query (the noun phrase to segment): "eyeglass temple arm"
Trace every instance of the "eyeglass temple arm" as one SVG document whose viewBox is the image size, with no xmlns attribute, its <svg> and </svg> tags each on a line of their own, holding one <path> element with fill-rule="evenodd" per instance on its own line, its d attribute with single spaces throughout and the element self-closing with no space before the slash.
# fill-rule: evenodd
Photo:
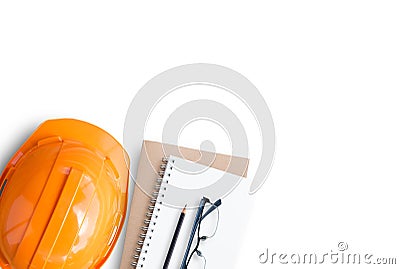
<svg viewBox="0 0 400 269">
<path fill-rule="evenodd" d="M 198 226 L 200 221 L 202 218 L 201 216 L 203 212 L 204 207 L 207 202 L 209 202 L 209 199 L 205 197 L 203 197 L 200 202 L 199 207 L 197 211 L 196 215 L 192 229 L 187 247 L 185 253 L 184 257 L 181 264 L 180 269 L 186 269 L 187 267 L 186 263 L 189 255 L 190 249 Z"/>
<path fill-rule="evenodd" d="M 214 203 L 213 203 L 211 207 L 206 211 L 201 218 L 202 221 L 207 215 L 209 215 L 211 213 L 221 205 L 222 203 L 221 199 L 219 199 Z"/>
</svg>

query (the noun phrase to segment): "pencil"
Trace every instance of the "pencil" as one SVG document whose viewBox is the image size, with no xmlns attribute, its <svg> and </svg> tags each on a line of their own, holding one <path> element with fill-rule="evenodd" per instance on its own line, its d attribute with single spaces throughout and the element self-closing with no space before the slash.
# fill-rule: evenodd
<svg viewBox="0 0 400 269">
<path fill-rule="evenodd" d="M 184 208 L 183 208 L 178 221 L 173 237 L 167 254 L 163 267 L 163 269 L 167 269 L 169 265 L 177 240 L 178 237 L 182 226 L 182 224 L 186 214 L 186 204 Z"/>
</svg>

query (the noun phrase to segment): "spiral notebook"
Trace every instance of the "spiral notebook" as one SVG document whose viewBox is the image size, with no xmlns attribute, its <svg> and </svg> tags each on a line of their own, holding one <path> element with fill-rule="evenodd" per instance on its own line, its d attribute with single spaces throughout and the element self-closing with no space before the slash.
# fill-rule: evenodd
<svg viewBox="0 0 400 269">
<path fill-rule="evenodd" d="M 152 141 L 144 140 L 141 152 L 131 152 L 131 169 L 136 181 L 130 205 L 129 213 L 127 218 L 125 227 L 120 240 L 123 245 L 121 249 L 122 255 L 119 268 L 122 269 L 134 269 L 134 265 L 138 260 L 138 255 L 140 255 L 140 246 L 136 242 L 142 240 L 141 235 L 145 232 L 148 225 L 148 213 L 152 213 L 152 207 L 149 208 L 149 202 L 152 198 L 148 194 L 153 191 L 159 177 L 159 168 L 162 163 L 163 158 L 171 155 L 180 157 L 189 160 L 240 176 L 246 177 L 248 164 L 249 160 L 245 158 L 204 151 Z M 114 253 L 117 255 L 121 256 L 119 253 Z"/>
<path fill-rule="evenodd" d="M 215 234 L 212 238 L 200 243 L 200 249 L 204 258 L 194 255 L 188 268 L 204 268 L 205 262 L 209 268 L 234 268 L 235 258 L 240 252 L 242 235 L 251 211 L 253 201 L 249 193 L 250 181 L 235 175 L 176 157 L 171 156 L 167 164 L 161 165 L 162 171 L 156 187 L 156 191 L 149 205 L 153 212 L 149 213 L 139 239 L 136 257 L 137 261 L 132 265 L 145 269 L 162 268 L 182 208 L 187 204 L 188 208 L 171 260 L 169 268 L 174 269 L 180 267 L 188 242 L 198 205 L 203 195 L 214 201 L 222 197 L 222 204 L 217 212 L 209 216 L 202 222 L 201 229 L 203 235 L 210 235 Z M 213 191 L 222 180 L 224 186 L 230 186 L 226 191 L 221 189 L 219 193 Z M 180 189 L 184 189 L 189 195 L 177 195 Z M 207 190 L 207 186 L 213 186 L 213 188 Z M 229 192 L 221 197 L 222 192 Z M 202 189 L 205 193 L 197 190 Z"/>
</svg>

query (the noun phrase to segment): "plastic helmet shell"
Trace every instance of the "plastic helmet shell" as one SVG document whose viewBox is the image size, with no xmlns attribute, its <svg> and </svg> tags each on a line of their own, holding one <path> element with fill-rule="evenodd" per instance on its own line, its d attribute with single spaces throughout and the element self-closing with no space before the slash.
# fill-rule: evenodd
<svg viewBox="0 0 400 269">
<path fill-rule="evenodd" d="M 2 174 L 0 180 L 0 268 L 99 268 L 109 256 L 121 231 L 125 217 L 127 202 L 129 160 L 122 146 L 110 135 L 101 129 L 88 123 L 70 119 L 45 121 L 17 152 L 8 164 Z"/>
</svg>

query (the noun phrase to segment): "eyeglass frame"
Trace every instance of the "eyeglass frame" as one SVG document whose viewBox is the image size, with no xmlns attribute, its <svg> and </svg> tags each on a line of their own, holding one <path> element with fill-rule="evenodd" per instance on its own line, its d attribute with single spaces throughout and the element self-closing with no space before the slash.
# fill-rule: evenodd
<svg viewBox="0 0 400 269">
<path fill-rule="evenodd" d="M 210 202 L 210 201 L 207 197 L 203 197 L 200 202 L 192 229 L 187 248 L 186 249 L 184 257 L 181 264 L 180 269 L 187 269 L 187 267 L 192 257 L 198 250 L 199 245 L 201 240 L 202 240 L 202 237 L 200 237 L 200 227 L 202 220 L 206 217 L 212 212 L 219 207 L 222 203 L 221 199 L 219 199 L 214 203 Z M 198 233 L 198 238 L 196 246 L 189 256 L 189 254 L 196 232 Z M 207 203 L 211 204 L 211 206 L 203 215 L 204 208 Z"/>
</svg>

